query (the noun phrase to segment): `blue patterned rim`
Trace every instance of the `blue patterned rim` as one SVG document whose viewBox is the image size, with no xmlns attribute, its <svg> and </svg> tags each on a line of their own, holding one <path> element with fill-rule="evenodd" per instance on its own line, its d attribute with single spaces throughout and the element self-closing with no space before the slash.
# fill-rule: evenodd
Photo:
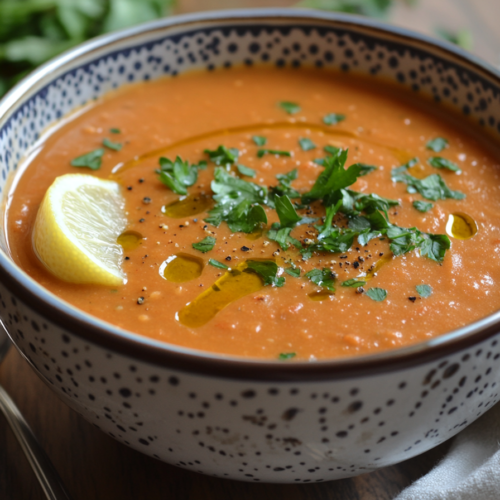
<svg viewBox="0 0 500 500">
<path fill-rule="evenodd" d="M 448 95 L 474 84 L 489 95 L 488 99 L 475 97 L 467 90 L 468 104 L 461 105 L 463 115 L 479 114 L 478 123 L 493 133 L 500 133 L 500 116 L 495 118 L 489 108 L 497 104 L 500 93 L 500 73 L 493 67 L 454 45 L 376 21 L 354 16 L 295 9 L 252 9 L 247 10 L 213 12 L 173 17 L 157 21 L 91 40 L 49 62 L 27 77 L 8 93 L 0 103 L 0 142 L 3 132 L 30 101 L 45 96 L 52 82 L 64 76 L 72 75 L 77 69 L 88 68 L 100 58 L 118 57 L 120 53 L 137 47 L 146 48 L 154 45 L 159 40 L 145 42 L 141 37 L 156 32 L 172 31 L 161 40 L 181 38 L 187 33 L 226 29 L 254 30 L 255 35 L 273 26 L 283 30 L 298 27 L 304 30 L 313 29 L 326 32 L 334 26 L 337 32 L 344 32 L 369 44 L 384 39 L 386 45 L 403 57 L 410 47 L 413 55 L 422 60 L 429 55 L 443 57 L 447 65 L 457 71 L 458 81 L 446 81 L 452 91 L 442 93 L 454 105 L 459 98 Z M 190 372 L 205 373 L 238 379 L 261 380 L 318 380 L 360 376 L 398 370 L 402 368 L 425 363 L 466 348 L 500 332 L 500 311 L 472 324 L 436 338 L 408 347 L 373 355 L 313 362 L 290 362 L 255 360 L 208 353 L 155 341 L 123 330 L 84 313 L 64 302 L 43 288 L 15 265 L 7 254 L 0 250 L 0 279 L 14 294 L 40 314 L 47 317 L 81 337 L 110 350 L 154 363 Z M 406 75 L 398 69 L 398 63 L 389 61 L 388 66 L 394 70 L 393 78 L 418 92 L 422 86 L 415 82 L 406 82 Z M 441 94 L 431 85 L 425 88 L 426 80 L 422 79 L 423 90 L 432 95 L 436 101 L 442 100 Z M 64 114 L 64 109 L 53 109 L 54 114 L 46 117 L 47 123 Z M 6 154 L 5 163 L 15 169 L 19 157 L 10 157 Z M 346 62 L 339 65 L 342 70 L 349 71 L 351 66 Z M 26 137 L 18 139 L 20 148 L 25 146 Z M 347 49 L 344 54 L 347 59 L 352 58 Z M 92 97 L 91 92 L 81 103 Z M 175 74 L 175 68 L 165 71 Z M 75 104 L 67 102 L 70 109 Z M 409 80 L 414 79 L 410 71 Z M 145 81 L 150 75 L 143 75 Z M 23 106 L 16 108 L 22 102 Z"/>
</svg>

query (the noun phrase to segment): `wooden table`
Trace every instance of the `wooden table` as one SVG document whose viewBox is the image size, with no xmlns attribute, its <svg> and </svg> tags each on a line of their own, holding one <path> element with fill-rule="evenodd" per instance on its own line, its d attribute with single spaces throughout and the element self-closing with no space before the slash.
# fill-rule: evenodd
<svg viewBox="0 0 500 500">
<path fill-rule="evenodd" d="M 0 381 L 12 396 L 31 425 L 75 500 L 157 500 L 161 499 L 182 500 L 248 500 L 360 500 L 388 500 L 432 468 L 448 449 L 448 442 L 431 451 L 395 466 L 354 478 L 329 483 L 310 485 L 272 485 L 241 483 L 203 476 L 170 466 L 144 456 L 120 444 L 89 424 L 59 400 L 34 373 L 13 348 L 0 368 Z M 436 27 L 451 28 L 469 28 L 472 33 L 475 52 L 497 66 L 500 62 L 500 40 L 495 22 L 500 18 L 500 3 L 492 0 L 419 0 L 417 8 L 410 9 L 400 2 L 393 11 L 391 21 L 432 35 Z M 25 458 L 7 425 L 2 421 L 0 425 L 0 500 L 43 500 L 44 496 Z M 178 11 L 187 12 L 204 9 L 258 6 L 286 6 L 292 3 L 285 0 L 182 0 Z"/>
</svg>

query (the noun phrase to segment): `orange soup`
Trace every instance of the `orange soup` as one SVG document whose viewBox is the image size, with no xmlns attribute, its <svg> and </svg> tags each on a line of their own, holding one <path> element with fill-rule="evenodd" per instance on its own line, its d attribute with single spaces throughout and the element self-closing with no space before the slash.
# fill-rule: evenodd
<svg viewBox="0 0 500 500">
<path fill-rule="evenodd" d="M 225 354 L 282 360 L 332 358 L 372 353 L 423 341 L 475 321 L 497 310 L 500 303 L 500 169 L 496 150 L 430 103 L 398 90 L 366 79 L 317 70 L 281 70 L 266 68 L 244 68 L 208 73 L 195 73 L 127 87 L 89 106 L 46 136 L 43 146 L 25 167 L 12 195 L 7 215 L 9 245 L 13 258 L 27 273 L 53 293 L 86 312 L 132 332 L 177 345 Z M 33 250 L 32 232 L 39 205 L 56 177 L 70 173 L 85 173 L 120 183 L 125 200 L 128 227 L 117 240 L 123 249 L 124 285 L 114 287 L 66 283 L 52 276 Z"/>
</svg>

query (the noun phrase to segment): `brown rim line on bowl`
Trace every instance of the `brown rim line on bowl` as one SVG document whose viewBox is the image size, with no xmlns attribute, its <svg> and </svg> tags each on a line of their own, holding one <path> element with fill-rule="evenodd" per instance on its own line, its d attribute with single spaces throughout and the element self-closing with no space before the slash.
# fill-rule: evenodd
<svg viewBox="0 0 500 500">
<path fill-rule="evenodd" d="M 0 290 L 1 318 L 17 348 L 47 383 L 72 407 L 119 441 L 159 459 L 194 470 L 224 476 L 248 481 L 297 482 L 333 479 L 363 473 L 416 455 L 454 435 L 499 399 L 495 388 L 500 375 L 497 367 L 500 316 L 498 312 L 470 325 L 417 345 L 373 355 L 323 361 L 285 363 L 211 354 L 162 343 L 125 331 L 85 314 L 48 292 L 12 262 L 3 233 L 0 242 Z M 491 108 L 500 93 L 499 72 L 450 44 L 375 21 L 349 16 L 294 9 L 260 9 L 196 14 L 165 19 L 92 40 L 47 63 L 16 86 L 0 103 L 0 164 L 3 178 L 2 193 L 6 193 L 5 180 L 44 130 L 81 105 L 115 87 L 127 83 L 118 66 L 141 62 L 143 77 L 148 53 L 163 47 L 218 35 L 227 42 L 270 34 L 286 39 L 293 34 L 325 44 L 325 36 L 342 37 L 354 52 L 362 45 L 369 51 L 385 52 L 385 63 L 373 74 L 411 88 L 405 74 L 411 64 L 430 60 L 441 73 L 455 77 L 451 92 L 443 93 L 443 85 L 425 84 L 413 89 L 471 117 L 487 133 L 495 135 L 500 118 Z M 208 421 L 213 429 L 219 420 L 229 432 L 248 436 L 258 449 L 252 453 L 242 440 L 229 445 L 222 438 L 214 445 L 213 435 L 200 437 Z M 481 87 L 485 104 L 472 109 L 462 88 L 467 80 Z M 333 65 L 347 71 L 368 73 L 368 63 L 353 69 L 337 46 Z M 309 467 L 320 463 L 321 477 L 312 478 L 303 471 L 302 460 Z M 103 67 L 116 69 L 107 81 L 99 70 Z M 260 471 L 253 473 L 238 462 L 250 462 Z M 151 73 L 154 78 L 164 74 L 161 68 Z M 332 420 L 316 428 L 318 418 L 328 420 Z M 214 55 L 213 65 L 219 67 L 222 61 Z M 279 432 L 279 444 L 269 444 Z M 340 459 L 345 452 L 350 465 Z M 168 430 L 158 422 L 168 422 Z M 455 402 L 445 401 L 452 394 Z M 139 417 L 144 428 L 137 428 Z M 352 456 L 345 450 L 353 446 Z M 93 384 L 102 379 L 102 387 Z"/>
</svg>

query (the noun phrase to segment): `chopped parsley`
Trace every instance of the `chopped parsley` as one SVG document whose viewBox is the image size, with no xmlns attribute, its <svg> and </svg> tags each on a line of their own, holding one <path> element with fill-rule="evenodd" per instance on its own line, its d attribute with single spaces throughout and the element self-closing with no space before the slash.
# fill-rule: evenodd
<svg viewBox="0 0 500 500">
<path fill-rule="evenodd" d="M 448 140 L 444 138 L 438 137 L 427 142 L 426 147 L 427 149 L 435 152 L 438 153 L 442 151 L 448 147 Z"/>
<path fill-rule="evenodd" d="M 312 139 L 307 138 L 299 138 L 299 144 L 302 151 L 309 151 L 317 148 L 316 144 L 311 140 Z"/>
<path fill-rule="evenodd" d="M 197 165 L 190 165 L 188 161 L 183 161 L 178 155 L 174 161 L 162 156 L 159 160 L 160 167 L 157 171 L 160 181 L 171 189 L 177 194 L 183 195 L 187 195 L 187 187 L 194 185 L 196 183 L 198 176 L 198 169 L 206 168 L 206 162 L 201 162 Z"/>
<path fill-rule="evenodd" d="M 270 201 L 272 202 L 276 196 L 281 196 L 286 195 L 292 199 L 301 197 L 300 195 L 295 189 L 291 187 L 291 182 L 298 178 L 298 169 L 294 169 L 286 174 L 277 174 L 276 177 L 279 181 L 278 185 L 270 188 Z"/>
<path fill-rule="evenodd" d="M 256 177 L 256 172 L 255 170 L 240 164 L 237 164 L 237 169 L 240 174 L 245 176 L 253 178 Z"/>
<path fill-rule="evenodd" d="M 259 136 L 256 135 L 252 136 L 252 138 L 253 142 L 258 146 L 264 146 L 267 142 L 267 138 L 263 136 Z"/>
<path fill-rule="evenodd" d="M 285 277 L 278 277 L 278 273 L 279 269 L 278 265 L 274 261 L 268 260 L 250 260 L 246 262 L 248 267 L 249 268 L 258 274 L 263 280 L 265 285 L 271 285 L 277 287 L 282 287 L 285 283 Z"/>
<path fill-rule="evenodd" d="M 336 291 L 335 290 L 334 284 L 336 276 L 331 270 L 327 268 L 323 268 L 322 270 L 318 269 L 314 269 L 306 273 L 304 276 L 308 278 L 315 284 L 332 292 Z"/>
<path fill-rule="evenodd" d="M 123 146 L 121 143 L 113 142 L 107 138 L 106 137 L 103 141 L 103 145 L 109 149 L 116 150 L 114 151 L 119 151 L 121 150 Z"/>
<path fill-rule="evenodd" d="M 71 165 L 75 167 L 84 167 L 89 168 L 93 170 L 98 170 L 101 166 L 102 162 L 102 158 L 105 152 L 105 149 L 100 148 L 80 156 L 76 158 L 71 161 Z"/>
<path fill-rule="evenodd" d="M 286 113 L 291 114 L 295 114 L 301 111 L 301 107 L 296 103 L 288 101 L 282 101 L 278 103 L 279 107 L 283 109 Z"/>
<path fill-rule="evenodd" d="M 381 288 L 370 288 L 366 293 L 371 299 L 375 301 L 380 302 L 385 300 L 387 296 L 387 291 Z"/>
<path fill-rule="evenodd" d="M 294 267 L 292 266 L 288 268 L 284 268 L 284 272 L 285 272 L 289 275 L 296 278 L 300 277 L 301 273 L 300 269 L 298 267 Z"/>
<path fill-rule="evenodd" d="M 414 201 L 413 203 L 413 207 L 419 211 L 423 213 L 427 212 L 433 208 L 433 204 L 429 202 L 421 201 Z"/>
<path fill-rule="evenodd" d="M 290 156 L 292 156 L 291 152 L 287 151 L 270 149 L 258 149 L 257 154 L 258 158 L 262 158 L 264 155 L 269 154 L 280 156 L 292 157 Z"/>
<path fill-rule="evenodd" d="M 449 188 L 439 174 L 433 174 L 421 180 L 414 177 L 406 172 L 406 171 L 417 163 L 418 163 L 418 159 L 414 158 L 404 165 L 400 167 L 393 169 L 391 174 L 393 182 L 402 182 L 408 185 L 407 190 L 410 193 L 415 193 L 417 192 L 425 198 L 433 201 L 449 199 L 455 199 L 460 200 L 466 198 L 465 194 L 459 191 L 454 191 Z"/>
<path fill-rule="evenodd" d="M 343 287 L 348 287 L 357 288 L 366 284 L 366 282 L 361 279 L 357 278 L 353 278 L 345 281 L 341 283 L 342 288 Z"/>
<path fill-rule="evenodd" d="M 204 151 L 209 157 L 209 159 L 217 165 L 225 166 L 230 165 L 234 163 L 238 160 L 239 154 L 239 150 L 235 148 L 228 148 L 223 145 L 219 145 L 217 149 L 213 150 L 205 149 Z"/>
<path fill-rule="evenodd" d="M 461 171 L 457 164 L 449 160 L 442 157 L 436 156 L 428 159 L 428 163 L 432 166 L 436 168 L 443 169 L 447 169 L 456 172 L 461 172 Z"/>
<path fill-rule="evenodd" d="M 423 285 L 418 285 L 417 284 L 416 289 L 419 295 L 423 298 L 427 298 L 432 295 L 433 290 L 431 286 L 426 284 L 421 284 Z"/>
<path fill-rule="evenodd" d="M 276 209 L 280 222 L 280 227 L 292 227 L 302 220 L 302 217 L 297 213 L 290 200 L 288 196 L 284 195 L 285 196 L 276 196 L 275 201 L 275 205 Z"/>
<path fill-rule="evenodd" d="M 121 130 L 117 128 L 110 128 L 109 131 L 110 133 L 115 134 L 120 134 L 121 132 Z"/>
<path fill-rule="evenodd" d="M 282 360 L 286 360 L 291 359 L 297 356 L 295 352 L 290 352 L 288 353 L 280 353 L 278 357 L 278 359 Z"/>
<path fill-rule="evenodd" d="M 220 262 L 214 259 L 209 259 L 208 264 L 214 267 L 221 269 L 225 269 L 225 270 L 229 269 L 229 267 L 223 263 Z"/>
<path fill-rule="evenodd" d="M 327 125 L 335 125 L 342 121 L 343 121 L 347 118 L 344 114 L 332 113 L 328 113 L 330 114 L 325 115 L 323 119 L 323 122 Z"/>
<path fill-rule="evenodd" d="M 376 166 L 363 163 L 357 163 L 353 165 L 355 165 L 361 167 L 360 176 L 364 176 L 378 169 L 378 167 Z"/>
<path fill-rule="evenodd" d="M 193 243 L 192 246 L 195 249 L 203 253 L 205 253 L 212 250 L 215 245 L 216 241 L 215 237 L 207 236 L 202 240 L 196 243 Z"/>
</svg>

